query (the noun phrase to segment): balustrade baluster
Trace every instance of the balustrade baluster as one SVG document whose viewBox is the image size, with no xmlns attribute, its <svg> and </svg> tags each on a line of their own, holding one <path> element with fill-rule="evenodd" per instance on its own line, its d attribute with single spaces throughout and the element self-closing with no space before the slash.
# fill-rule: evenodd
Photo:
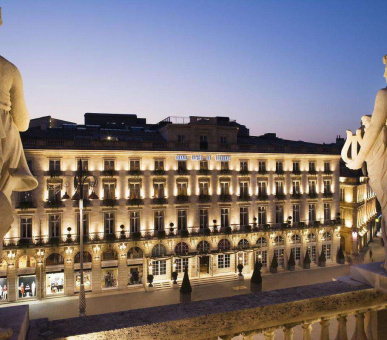
<svg viewBox="0 0 387 340">
<path fill-rule="evenodd" d="M 338 325 L 338 329 L 337 334 L 335 340 L 348 340 L 346 324 L 347 323 L 347 319 L 346 315 L 340 315 L 337 317 Z"/>
<path fill-rule="evenodd" d="M 354 334 L 352 338 L 352 340 L 367 340 L 367 337 L 365 331 L 364 324 L 365 312 L 358 312 L 355 314 L 356 320 L 356 326 Z"/>
<path fill-rule="evenodd" d="M 303 340 L 312 340 L 311 336 L 311 332 L 312 328 L 311 323 L 304 323 L 303 325 L 302 323 L 303 336 Z"/>
<path fill-rule="evenodd" d="M 274 330 L 276 330 L 271 328 L 269 329 L 264 330 L 264 336 L 265 340 L 274 340 Z"/>
<path fill-rule="evenodd" d="M 330 321 L 328 319 L 322 318 L 320 322 L 321 327 L 320 340 L 329 340 L 329 329 Z"/>
<path fill-rule="evenodd" d="M 293 340 L 293 334 L 294 332 L 293 325 L 285 325 L 283 329 L 284 335 L 284 340 Z"/>
<path fill-rule="evenodd" d="M 258 334 L 260 332 L 256 331 L 246 331 L 248 332 L 243 332 L 242 334 L 243 340 L 252 340 L 254 339 L 254 335 Z"/>
</svg>

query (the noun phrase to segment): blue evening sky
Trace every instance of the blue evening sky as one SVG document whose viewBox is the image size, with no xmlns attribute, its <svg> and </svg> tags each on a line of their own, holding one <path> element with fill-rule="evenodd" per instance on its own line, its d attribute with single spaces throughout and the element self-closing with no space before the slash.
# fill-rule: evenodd
<svg viewBox="0 0 387 340">
<path fill-rule="evenodd" d="M 0 0 L 4 24 L 0 28 L 1 54 L 19 67 L 24 79 L 27 104 L 32 118 L 46 115 L 81 123 L 85 112 L 131 113 L 146 118 L 153 124 L 168 116 L 228 116 L 249 127 L 252 135 L 274 132 L 282 138 L 321 142 L 333 142 L 338 134 L 344 135 L 346 128 L 356 129 L 363 114 L 371 114 L 377 90 L 384 87 L 382 56 L 387 53 L 387 1 L 344 0 L 336 1 L 257 1 L 204 1 L 56 0 Z"/>
</svg>

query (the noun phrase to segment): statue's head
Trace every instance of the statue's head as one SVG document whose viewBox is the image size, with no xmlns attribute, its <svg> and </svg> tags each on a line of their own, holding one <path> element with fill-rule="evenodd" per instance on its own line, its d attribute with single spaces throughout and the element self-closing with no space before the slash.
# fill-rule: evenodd
<svg viewBox="0 0 387 340">
<path fill-rule="evenodd" d="M 384 56 L 383 57 L 383 62 L 386 66 L 385 67 L 384 77 L 385 77 L 387 83 L 387 55 L 386 55 Z"/>
</svg>

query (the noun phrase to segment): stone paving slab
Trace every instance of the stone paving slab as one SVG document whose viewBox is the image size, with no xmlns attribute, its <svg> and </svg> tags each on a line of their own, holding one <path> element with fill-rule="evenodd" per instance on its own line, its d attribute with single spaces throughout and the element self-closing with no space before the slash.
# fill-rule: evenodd
<svg viewBox="0 0 387 340">
<path fill-rule="evenodd" d="M 12 328 L 13 334 L 10 340 L 25 340 L 26 336 L 29 325 L 29 305 L 19 305 L 21 306 L 6 307 L 0 309 L 0 328 Z"/>
</svg>

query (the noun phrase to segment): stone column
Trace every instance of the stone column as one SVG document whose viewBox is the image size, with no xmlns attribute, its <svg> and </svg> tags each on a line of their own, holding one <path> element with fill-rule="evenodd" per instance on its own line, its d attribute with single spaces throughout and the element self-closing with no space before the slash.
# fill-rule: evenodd
<svg viewBox="0 0 387 340">
<path fill-rule="evenodd" d="M 274 333 L 275 329 L 271 328 L 269 329 L 264 330 L 264 339 L 267 340 L 274 340 Z"/>
<path fill-rule="evenodd" d="M 294 331 L 293 329 L 293 325 L 285 325 L 283 329 L 284 335 L 284 340 L 293 340 L 293 335 Z"/>
<path fill-rule="evenodd" d="M 9 302 L 16 301 L 18 292 L 17 287 L 17 270 L 15 265 L 8 265 L 7 279 L 8 289 L 8 300 Z"/>
<path fill-rule="evenodd" d="M 128 271 L 126 254 L 123 253 L 119 255 L 118 260 L 118 289 L 121 290 L 126 289 L 128 282 Z"/>
<path fill-rule="evenodd" d="M 337 334 L 335 340 L 348 340 L 346 324 L 347 323 L 347 319 L 346 315 L 340 315 L 337 317 L 338 325 L 338 329 Z"/>
<path fill-rule="evenodd" d="M 353 340 L 367 340 L 367 337 L 365 332 L 364 323 L 365 313 L 363 312 L 358 312 L 355 314 L 356 320 L 356 326 L 354 335 L 352 339 Z"/>
<path fill-rule="evenodd" d="M 312 340 L 311 335 L 311 333 L 312 327 L 310 322 L 305 322 L 307 323 L 302 324 L 303 336 L 303 340 Z"/>
<path fill-rule="evenodd" d="M 45 269 L 43 264 L 41 263 L 37 265 L 36 270 L 36 297 L 39 299 L 41 299 L 45 297 L 45 273 Z"/>
<path fill-rule="evenodd" d="M 74 295 L 75 288 L 74 273 L 74 259 L 73 254 L 74 250 L 72 252 L 65 255 L 64 264 L 64 268 L 65 288 L 65 295 Z"/>
<path fill-rule="evenodd" d="M 101 260 L 100 256 L 93 256 L 92 261 L 92 292 L 95 293 L 99 293 L 102 291 L 101 284 Z"/>
<path fill-rule="evenodd" d="M 320 322 L 321 328 L 320 336 L 320 340 L 329 340 L 329 329 L 330 321 L 328 319 L 322 318 Z"/>
</svg>

